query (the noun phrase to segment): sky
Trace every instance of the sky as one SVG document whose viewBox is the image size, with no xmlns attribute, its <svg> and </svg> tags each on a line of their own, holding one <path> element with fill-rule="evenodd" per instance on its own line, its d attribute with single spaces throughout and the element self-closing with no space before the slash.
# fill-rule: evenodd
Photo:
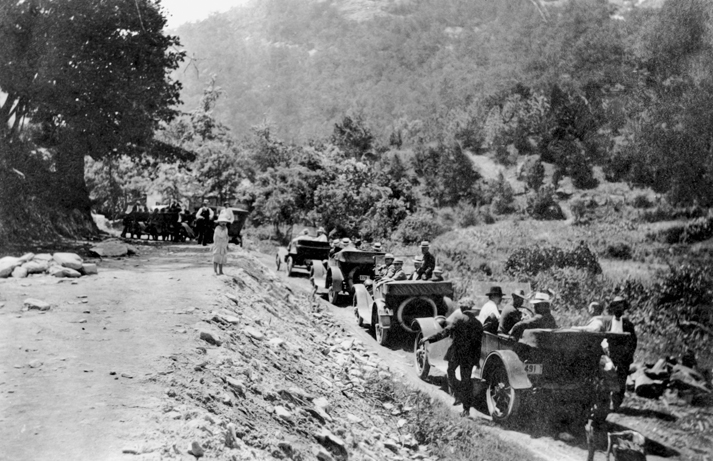
<svg viewBox="0 0 713 461">
<path fill-rule="evenodd" d="M 247 2 L 247 0 L 161 0 L 161 4 L 166 11 L 168 18 L 168 22 L 167 26 L 169 29 L 177 27 L 186 22 L 192 22 L 204 19 L 215 12 L 223 12 L 235 6 L 238 6 Z"/>
</svg>

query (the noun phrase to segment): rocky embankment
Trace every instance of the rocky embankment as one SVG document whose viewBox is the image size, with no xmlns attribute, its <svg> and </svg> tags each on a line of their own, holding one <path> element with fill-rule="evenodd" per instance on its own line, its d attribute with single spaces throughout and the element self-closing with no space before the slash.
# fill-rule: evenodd
<svg viewBox="0 0 713 461">
<path fill-rule="evenodd" d="M 163 436 L 176 441 L 167 454 L 201 456 L 211 459 L 305 459 L 333 460 L 438 459 L 428 447 L 419 443 L 418 416 L 413 408 L 418 402 L 396 402 L 388 391 L 395 378 L 389 368 L 335 322 L 327 311 L 297 295 L 245 253 L 239 261 L 241 267 L 225 277 L 226 293 L 216 304 L 215 309 L 198 324 L 194 355 L 173 357 L 172 372 L 164 375 L 168 402 L 163 415 L 168 424 Z M 191 440 L 192 448 L 185 453 L 186 440 Z"/>
</svg>

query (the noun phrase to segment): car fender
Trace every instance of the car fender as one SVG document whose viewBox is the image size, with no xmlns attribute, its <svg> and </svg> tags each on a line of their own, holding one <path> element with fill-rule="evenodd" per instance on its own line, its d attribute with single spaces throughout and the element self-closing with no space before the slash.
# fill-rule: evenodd
<svg viewBox="0 0 713 461">
<path fill-rule="evenodd" d="M 532 388 L 532 384 L 527 375 L 524 365 L 515 352 L 508 350 L 498 350 L 490 353 L 486 358 L 484 363 L 482 376 L 485 378 L 491 370 L 501 362 L 505 369 L 511 386 L 515 389 L 527 389 Z"/>
<path fill-rule="evenodd" d="M 313 281 L 314 286 L 317 288 L 318 292 L 322 289 L 326 289 L 326 270 L 323 264 L 319 262 L 314 261 L 311 268 L 311 274 Z"/>
<path fill-rule="evenodd" d="M 343 276 L 341 270 L 337 267 L 329 267 L 329 271 L 331 282 L 331 286 L 337 294 L 341 293 L 343 290 Z"/>
<path fill-rule="evenodd" d="M 354 305 L 364 323 L 371 324 L 371 312 L 370 308 L 373 304 L 373 300 L 370 294 L 367 289 L 365 285 L 356 285 L 354 288 Z"/>
<path fill-rule="evenodd" d="M 433 343 L 428 341 L 429 338 L 443 330 L 443 325 L 446 323 L 443 318 L 426 317 L 424 318 L 418 318 L 413 321 L 411 328 L 422 333 L 422 337 L 426 339 L 425 348 L 430 366 L 446 374 L 448 364 L 444 359 L 447 351 L 452 342 L 452 338 L 448 337 Z"/>
</svg>

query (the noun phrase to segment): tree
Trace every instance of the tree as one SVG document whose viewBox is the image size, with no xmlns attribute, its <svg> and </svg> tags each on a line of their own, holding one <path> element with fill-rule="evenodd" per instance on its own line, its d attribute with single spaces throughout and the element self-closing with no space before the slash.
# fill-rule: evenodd
<svg viewBox="0 0 713 461">
<path fill-rule="evenodd" d="M 477 183 L 481 177 L 479 172 L 475 169 L 471 160 L 458 144 L 450 146 L 440 145 L 419 146 L 413 159 L 414 170 L 422 183 L 424 196 L 432 198 L 436 206 L 452 206 L 463 200 L 476 203 L 479 198 Z"/>
<path fill-rule="evenodd" d="M 27 127 L 38 127 L 33 140 L 38 145 L 51 150 L 56 172 L 56 198 L 66 209 L 80 209 L 88 218 L 89 200 L 84 178 L 85 153 L 96 159 L 122 155 L 140 156 L 155 147 L 154 132 L 162 121 L 171 120 L 177 113 L 172 107 L 179 102 L 180 83 L 170 80 L 169 73 L 177 68 L 184 56 L 177 37 L 164 35 L 165 19 L 158 3 L 151 0 L 118 0 L 110 2 L 97 2 L 92 0 L 54 1 L 29 0 L 24 2 L 3 2 L 0 8 L 0 89 L 8 95 L 0 107 L 0 142 L 13 143 Z M 11 165 L 18 159 L 1 158 L 2 163 Z"/>
</svg>

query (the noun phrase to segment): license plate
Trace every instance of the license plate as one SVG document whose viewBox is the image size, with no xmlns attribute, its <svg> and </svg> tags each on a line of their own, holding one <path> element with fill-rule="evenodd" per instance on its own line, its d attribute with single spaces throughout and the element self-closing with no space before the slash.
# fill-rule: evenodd
<svg viewBox="0 0 713 461">
<path fill-rule="evenodd" d="M 539 375 L 543 373 L 543 368 L 542 364 L 524 364 L 525 370 L 527 374 L 535 374 Z"/>
<path fill-rule="evenodd" d="M 370 278 L 369 277 L 368 275 L 360 275 L 359 277 L 360 281 L 364 281 Z"/>
</svg>

